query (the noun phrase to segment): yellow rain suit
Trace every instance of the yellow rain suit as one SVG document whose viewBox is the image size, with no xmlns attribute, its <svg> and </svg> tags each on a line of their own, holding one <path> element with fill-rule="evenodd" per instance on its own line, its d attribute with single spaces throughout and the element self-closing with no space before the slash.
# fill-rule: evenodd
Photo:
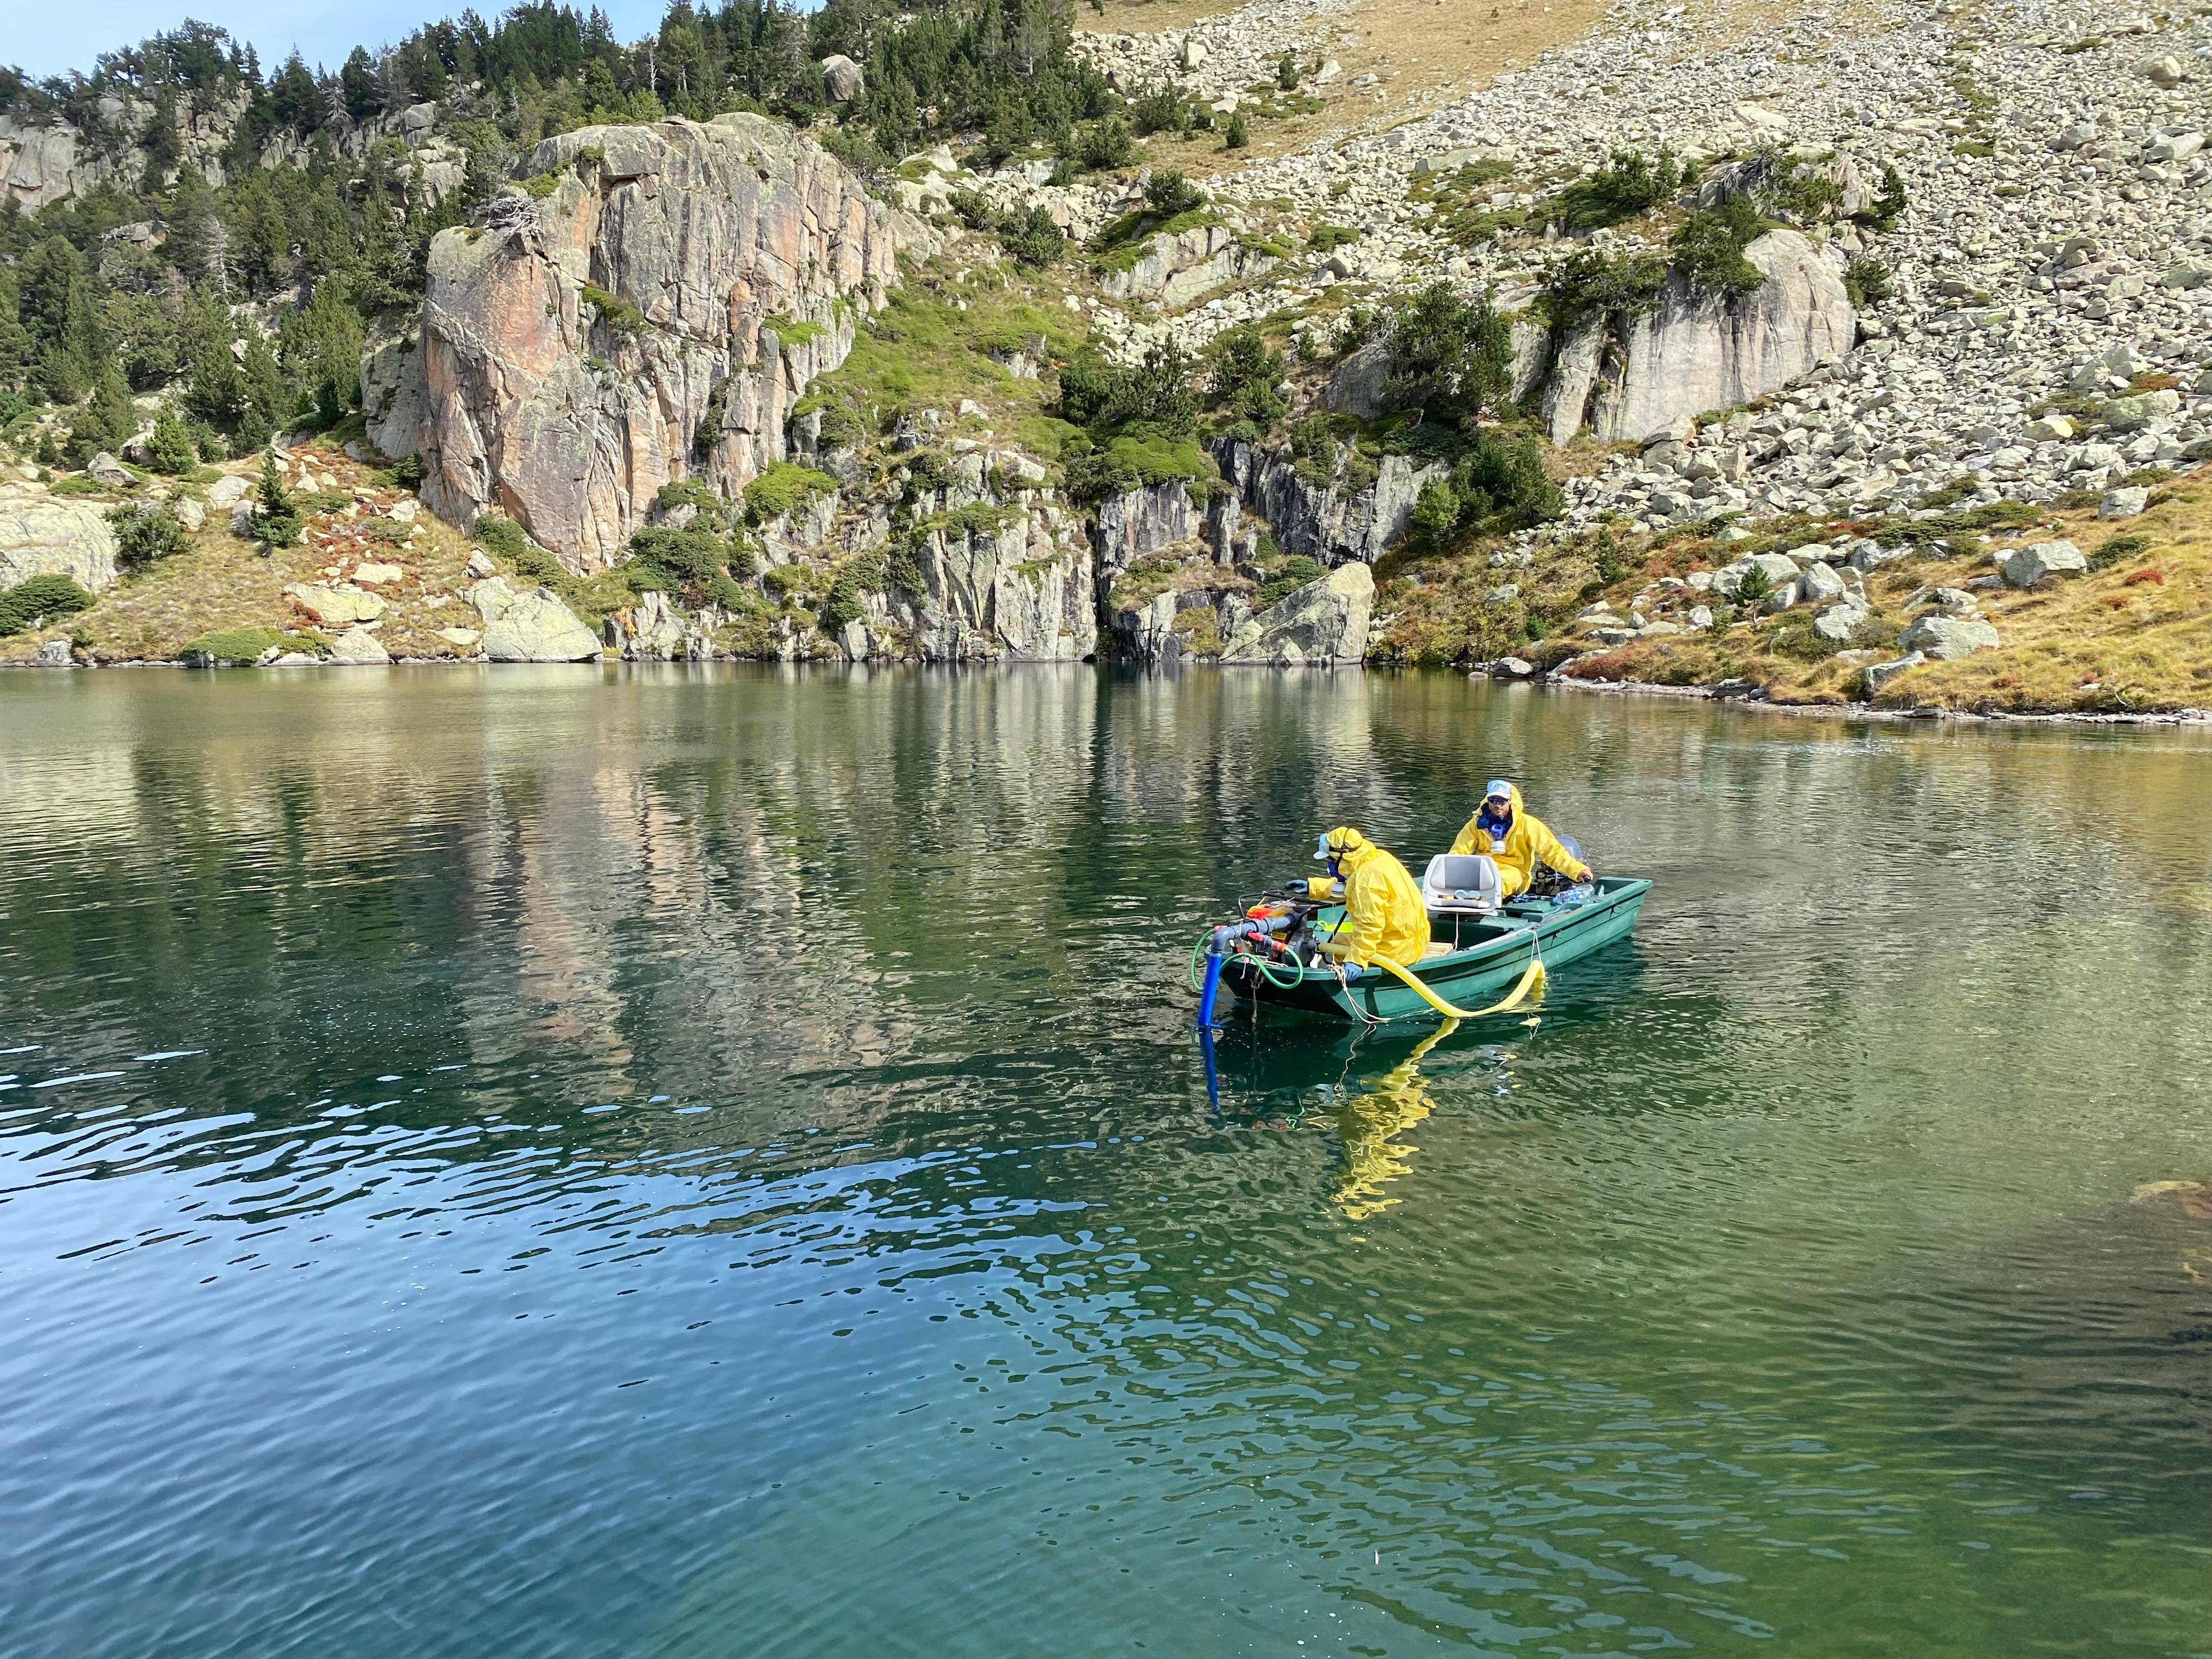
<svg viewBox="0 0 2212 1659">
<path fill-rule="evenodd" d="M 1418 884 L 1395 855 L 1369 842 L 1358 830 L 1345 827 L 1331 831 L 1325 841 L 1344 877 L 1346 921 L 1325 950 L 1350 965 L 1368 966 L 1384 956 L 1407 967 L 1419 964 L 1430 942 L 1429 920 Z M 1315 896 L 1327 896 L 1332 884 L 1318 878 L 1309 885 Z"/>
<path fill-rule="evenodd" d="M 1504 895 L 1509 898 L 1528 889 L 1538 861 L 1577 881 L 1590 880 L 1592 872 L 1565 848 L 1543 823 L 1527 812 L 1517 784 L 1510 787 L 1511 822 L 1503 839 L 1503 850 L 1493 850 L 1492 838 L 1482 822 L 1480 805 L 1449 849 L 1454 855 L 1480 855 L 1491 857 L 1498 868 Z"/>
</svg>

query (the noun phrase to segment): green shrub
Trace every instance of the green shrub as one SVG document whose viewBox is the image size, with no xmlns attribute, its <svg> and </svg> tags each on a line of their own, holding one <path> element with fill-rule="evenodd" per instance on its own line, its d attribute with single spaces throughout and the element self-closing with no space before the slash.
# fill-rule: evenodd
<svg viewBox="0 0 2212 1659">
<path fill-rule="evenodd" d="M 838 568 L 821 612 L 821 624 L 826 633 L 836 634 L 865 614 L 864 593 L 869 589 L 879 587 L 884 578 L 881 562 L 865 554 L 849 558 Z"/>
<path fill-rule="evenodd" d="M 956 188 L 948 191 L 946 197 L 947 205 L 969 229 L 983 230 L 992 223 L 994 214 L 988 201 L 979 192 L 963 188 Z"/>
<path fill-rule="evenodd" d="M 1615 314 L 1633 316 L 1653 307 L 1666 282 L 1665 263 L 1648 254 L 1612 258 L 1595 248 L 1583 248 L 1552 264 L 1546 272 L 1543 293 L 1546 313 L 1554 327 L 1567 331 L 1594 319 Z"/>
<path fill-rule="evenodd" d="M 1855 308 L 1861 309 L 1884 302 L 1890 299 L 1893 291 L 1892 272 L 1885 263 L 1869 255 L 1850 260 L 1845 270 L 1844 283 L 1847 295 Z"/>
<path fill-rule="evenodd" d="M 1136 137 L 1147 137 L 1158 132 L 1181 133 L 1189 125 L 1190 114 L 1188 102 L 1172 85 L 1160 85 L 1146 88 L 1128 102 L 1128 118 Z"/>
<path fill-rule="evenodd" d="M 1739 607 L 1754 606 L 1772 596 L 1773 582 L 1763 567 L 1754 564 L 1745 574 L 1734 598 Z"/>
<path fill-rule="evenodd" d="M 1325 254 L 1359 239 L 1359 231 L 1324 222 L 1315 223 L 1308 238 L 1308 245 L 1314 252 Z"/>
<path fill-rule="evenodd" d="M 617 340 L 629 339 L 647 326 L 647 320 L 641 313 L 616 295 L 586 283 L 581 289 L 581 298 L 597 312 L 600 324 Z"/>
<path fill-rule="evenodd" d="M 253 663 L 271 647 L 283 644 L 284 636 L 277 629 L 263 626 L 247 626 L 207 633 L 189 641 L 179 647 L 179 658 L 213 665 L 223 663 Z"/>
<path fill-rule="evenodd" d="M 1034 269 L 1046 269 L 1057 263 L 1065 252 L 1067 239 L 1065 232 L 1053 219 L 1048 210 L 1042 204 L 1033 205 L 1025 215 L 1008 214 L 997 222 L 996 233 L 1002 246 L 1019 264 Z"/>
<path fill-rule="evenodd" d="M 139 568 L 185 550 L 190 544 L 190 534 L 181 521 L 164 507 L 143 512 L 126 504 L 112 510 L 106 516 L 118 539 L 118 562 L 128 568 Z"/>
<path fill-rule="evenodd" d="M 1296 90 L 1299 83 L 1300 76 L 1294 52 L 1286 50 L 1279 62 L 1277 72 L 1277 86 L 1279 90 L 1288 92 Z"/>
<path fill-rule="evenodd" d="M 1675 269 L 1683 272 L 1694 285 L 1735 295 L 1749 294 L 1763 284 L 1765 276 L 1745 256 L 1744 248 L 1766 228 L 1755 208 L 1742 198 L 1732 198 L 1717 209 L 1692 209 L 1669 242 Z"/>
<path fill-rule="evenodd" d="M 1287 413 L 1287 404 L 1279 389 L 1285 372 L 1282 354 L 1269 349 L 1258 325 L 1247 324 L 1224 331 L 1211 347 L 1214 372 L 1213 403 L 1234 426 L 1253 429 L 1240 434 L 1255 441 Z"/>
<path fill-rule="evenodd" d="M 1908 204 L 1906 188 L 1901 175 L 1893 164 L 1884 164 L 1881 189 L 1875 201 L 1855 216 L 1858 222 L 1886 233 L 1893 231 Z"/>
<path fill-rule="evenodd" d="M 479 515 L 471 532 L 473 538 L 489 552 L 512 563 L 526 556 L 531 547 L 529 539 L 520 526 L 501 515 L 487 512 Z"/>
<path fill-rule="evenodd" d="M 1418 551 L 1437 551 L 1446 546 L 1457 531 L 1461 505 L 1448 480 L 1431 480 L 1423 485 L 1409 517 L 1407 541 Z"/>
<path fill-rule="evenodd" d="M 1068 464 L 1065 481 L 1068 495 L 1078 501 L 1097 500 L 1115 491 L 1175 482 L 1197 483 L 1212 478 L 1215 471 L 1209 459 L 1193 441 L 1124 434 L 1113 439 L 1103 447 Z"/>
<path fill-rule="evenodd" d="M 940 453 L 933 451 L 921 451 L 915 453 L 908 462 L 911 492 L 917 495 L 944 490 L 953 480 L 950 465 Z"/>
<path fill-rule="evenodd" d="M 1249 146 L 1249 134 L 1243 112 L 1240 110 L 1231 116 L 1225 133 L 1224 149 L 1231 150 L 1241 149 Z"/>
<path fill-rule="evenodd" d="M 1681 181 L 1682 172 L 1671 155 L 1663 153 L 1655 161 L 1632 151 L 1614 152 L 1609 166 L 1568 186 L 1559 197 L 1558 223 L 1569 233 L 1611 226 L 1644 214 L 1671 198 Z"/>
<path fill-rule="evenodd" d="M 635 532 L 629 541 L 631 586 L 640 591 L 653 589 L 674 592 L 694 605 L 712 596 L 720 581 L 752 574 L 752 553 L 708 531 L 696 528 L 646 527 Z"/>
<path fill-rule="evenodd" d="M 1423 417 L 1471 429 L 1484 415 L 1505 401 L 1510 390 L 1511 344 L 1510 325 L 1492 308 L 1487 294 L 1464 301 L 1445 283 L 1428 285 L 1399 308 L 1390 341 L 1390 370 L 1384 394 L 1394 408 L 1421 410 Z"/>
<path fill-rule="evenodd" d="M 2093 570 L 2104 570 L 2124 562 L 2137 558 L 2151 550 L 2155 542 L 2151 536 L 2139 532 L 2130 532 L 2109 538 L 2088 556 L 2087 562 Z"/>
<path fill-rule="evenodd" d="M 1154 170 L 1147 182 L 1145 194 L 1148 210 L 1164 220 L 1204 207 L 1208 200 L 1205 194 L 1179 170 L 1163 168 Z"/>
<path fill-rule="evenodd" d="M 46 574 L 33 576 L 0 592 L 0 637 L 9 636 L 87 610 L 97 601 L 67 574 Z"/>
<path fill-rule="evenodd" d="M 1127 125 L 1119 115 L 1109 115 L 1105 119 L 1090 125 L 1072 129 L 1063 155 L 1082 171 L 1121 167 L 1128 164 L 1133 155 L 1133 140 Z"/>
</svg>

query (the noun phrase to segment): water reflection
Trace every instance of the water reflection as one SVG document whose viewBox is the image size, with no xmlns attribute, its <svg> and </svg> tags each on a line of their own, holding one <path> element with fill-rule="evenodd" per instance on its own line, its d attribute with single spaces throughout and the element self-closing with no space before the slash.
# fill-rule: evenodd
<svg viewBox="0 0 2212 1659">
<path fill-rule="evenodd" d="M 737 672 L 672 668 L 343 677 L 25 675 L 0 682 L 0 1162 L 11 1341 L 0 1346 L 0 1559 L 14 1651 L 461 1655 L 1006 1653 L 1063 1631 L 1070 1650 L 1439 1651 L 1454 1646 L 2166 1653 L 2202 1618 L 2203 1223 L 2141 1182 L 2211 1176 L 2192 1079 L 2212 1073 L 2203 738 L 1826 726 L 1739 711 L 1545 696 L 1439 677 Z M 1558 974 L 1540 1018 L 1370 1034 L 1228 1018 L 1212 1096 L 1179 981 L 1188 940 L 1230 895 L 1308 868 L 1314 826 L 1351 818 L 1413 857 L 1448 840 L 1486 777 L 1504 772 L 1607 866 L 1657 879 L 1637 942 Z M 2052 964 L 2091 963 L 2135 1013 Z"/>
</svg>

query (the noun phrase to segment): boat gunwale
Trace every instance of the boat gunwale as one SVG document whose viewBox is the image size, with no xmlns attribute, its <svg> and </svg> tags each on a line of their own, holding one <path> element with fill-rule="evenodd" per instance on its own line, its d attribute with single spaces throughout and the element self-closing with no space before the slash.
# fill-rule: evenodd
<svg viewBox="0 0 2212 1659">
<path fill-rule="evenodd" d="M 1510 968 L 1522 965 L 1510 958 L 1539 956 L 1546 939 L 1614 911 L 1632 900 L 1638 903 L 1652 885 L 1646 878 L 1601 878 L 1601 897 L 1565 910 L 1556 910 L 1465 949 L 1429 957 L 1408 966 L 1435 990 L 1455 983 L 1493 965 L 1492 957 Z M 1232 988 L 1259 1000 L 1267 1000 L 1267 992 L 1285 1000 L 1292 992 L 1327 987 L 1331 1002 L 1342 994 L 1342 983 L 1330 969 L 1266 963 L 1278 981 L 1295 970 L 1297 981 L 1286 984 L 1269 980 L 1259 971 L 1260 957 L 1237 952 L 1224 960 L 1224 978 L 1233 975 Z M 1300 998 L 1297 1006 L 1312 1006 Z"/>
</svg>

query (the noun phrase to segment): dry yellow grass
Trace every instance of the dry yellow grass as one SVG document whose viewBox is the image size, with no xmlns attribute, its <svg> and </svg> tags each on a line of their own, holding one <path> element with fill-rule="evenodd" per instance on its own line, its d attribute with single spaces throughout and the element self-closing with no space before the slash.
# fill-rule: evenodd
<svg viewBox="0 0 2212 1659">
<path fill-rule="evenodd" d="M 349 496 L 349 507 L 307 514 L 301 544 L 268 551 L 232 534 L 216 514 L 187 550 L 141 572 L 127 574 L 91 609 L 53 629 L 0 641 L 0 661 L 28 659 L 45 641 L 76 635 L 92 641 L 78 656 L 98 664 L 174 660 L 184 643 L 206 633 L 260 626 L 331 635 L 339 630 L 319 624 L 282 591 L 289 585 L 343 579 L 365 562 L 398 565 L 404 576 L 373 588 L 388 605 L 376 635 L 392 657 L 441 659 L 466 654 L 435 634 L 440 628 L 480 626 L 474 611 L 453 597 L 470 550 L 466 538 L 423 510 L 403 540 L 381 540 L 377 532 L 383 513 L 405 495 L 335 450 L 314 445 L 302 451 L 336 493 Z"/>
<path fill-rule="evenodd" d="M 1884 568 L 1868 580 L 1869 594 L 1883 622 L 1901 625 L 1910 594 L 1923 586 L 1955 586 L 1993 574 L 2007 552 L 2031 542 L 2064 538 L 2106 568 L 2024 591 L 2002 586 L 1976 591 L 1983 612 L 1998 630 L 2002 646 L 1954 662 L 1928 662 L 1889 681 L 1874 700 L 1879 708 L 1996 714 L 2145 714 L 2212 708 L 2212 480 L 2160 492 L 2150 511 L 2135 519 L 2101 522 L 2089 511 L 2053 512 L 2038 527 L 2004 536 L 1972 561 L 1914 559 Z M 1838 705 L 1863 699 L 1862 661 L 1838 657 L 1806 663 L 1779 649 L 1771 626 L 1634 641 L 1585 666 L 1607 678 L 1668 685 L 1711 684 L 1723 678 L 1748 679 L 1779 703 Z M 2107 544 L 2138 537 L 2147 544 L 2120 557 L 2100 556 Z M 1616 602 L 1642 584 L 1641 571 L 1615 588 Z"/>
</svg>

